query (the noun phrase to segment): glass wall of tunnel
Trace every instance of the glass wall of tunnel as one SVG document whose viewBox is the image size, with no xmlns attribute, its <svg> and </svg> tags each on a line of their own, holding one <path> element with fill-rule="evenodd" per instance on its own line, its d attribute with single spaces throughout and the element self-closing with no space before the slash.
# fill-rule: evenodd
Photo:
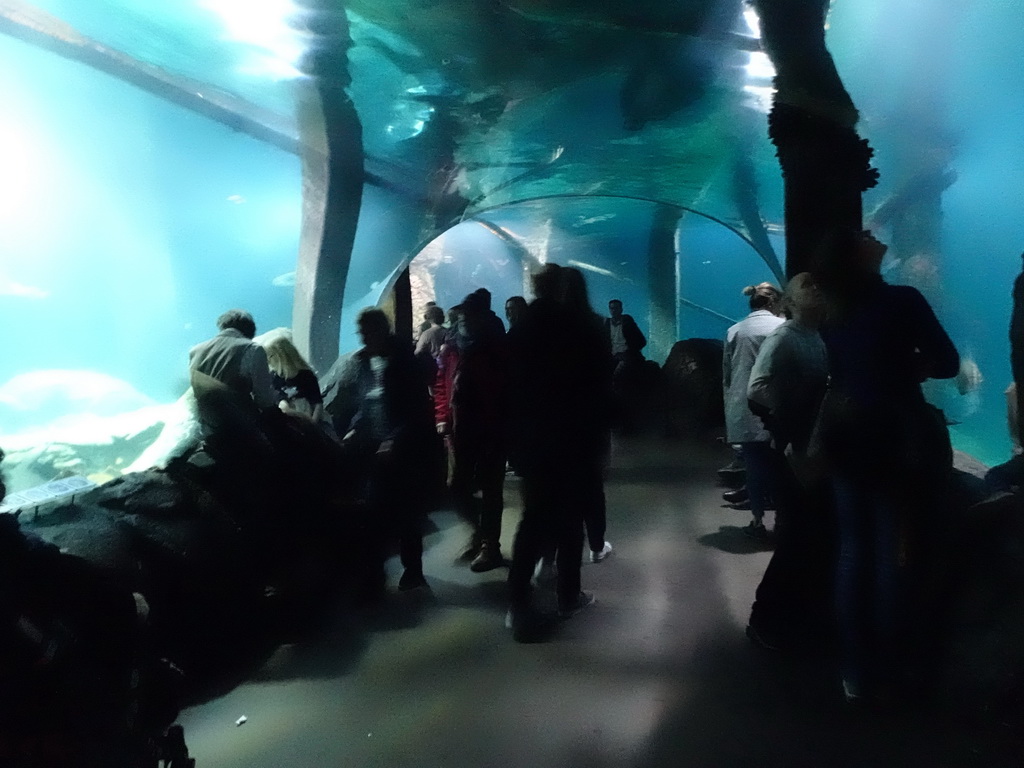
<svg viewBox="0 0 1024 768">
<path fill-rule="evenodd" d="M 606 197 L 568 197 L 527 201 L 477 214 L 431 241 L 411 263 L 414 315 L 418 320 L 427 301 L 434 301 L 447 310 L 479 286 L 491 290 L 494 308 L 500 315 L 505 299 L 519 294 L 531 300 L 530 274 L 545 262 L 574 267 L 584 272 L 595 312 L 606 316 L 608 301 L 619 298 L 648 338 L 647 357 L 662 365 L 674 341 L 685 338 L 723 338 L 727 327 L 746 314 L 742 287 L 764 281 L 779 282 L 779 277 L 745 237 L 723 223 L 696 212 L 651 201 Z"/>
<path fill-rule="evenodd" d="M 245 307 L 255 315 L 262 330 L 290 324 L 301 209 L 301 175 L 298 157 L 203 117 L 111 75 L 11 37 L 0 35 L 0 56 L 5 72 L 22 74 L 4 80 L 0 135 L 0 307 L 6 343 L 0 367 L 0 444 L 9 456 L 4 466 L 10 490 L 18 491 L 63 477 L 80 475 L 99 483 L 131 468 L 167 422 L 178 418 L 174 403 L 187 391 L 189 347 L 215 334 L 218 314 L 233 306 Z"/>
<path fill-rule="evenodd" d="M 446 307 L 477 285 L 490 286 L 498 310 L 504 296 L 527 293 L 523 259 L 579 265 L 587 276 L 596 310 L 619 297 L 647 332 L 664 305 L 664 273 L 652 280 L 649 255 L 660 207 L 624 199 L 632 195 L 676 205 L 674 336 L 716 338 L 746 310 L 739 289 L 774 274 L 748 242 L 759 225 L 782 261 L 782 182 L 765 126 L 772 71 L 745 8 L 679 21 L 671 34 L 653 34 L 592 19 L 580 25 L 559 12 L 506 19 L 502 47 L 482 14 L 452 20 L 435 7 L 365 1 L 347 3 L 349 92 L 360 117 L 367 176 L 341 307 L 340 352 L 356 349 L 355 316 L 361 307 L 379 303 L 411 260 L 415 307 L 432 296 Z M 261 330 L 292 324 L 302 205 L 302 169 L 299 154 L 188 109 L 116 72 L 67 57 L 59 45 L 85 38 L 112 61 L 135 61 L 138 71 L 165 73 L 195 94 L 223 97 L 301 145 L 299 91 L 309 80 L 298 65 L 312 37 L 294 19 L 309 4 L 192 2 L 158 8 L 135 0 L 40 0 L 21 4 L 57 32 L 43 45 L 2 30 L 0 52 L 6 73 L 0 129 L 0 295 L 10 343 L 0 368 L 0 444 L 13 455 L 23 446 L 58 446 L 48 456 L 33 454 L 11 483 L 16 490 L 70 473 L 110 478 L 141 456 L 100 451 L 87 466 L 66 446 L 111 439 L 82 426 L 108 416 L 174 403 L 185 388 L 188 347 L 212 334 L 217 313 L 232 305 L 251 309 Z M 1019 212 L 1024 164 L 1024 72 L 1018 63 L 1014 4 L 982 2 L 969 15 L 961 4 L 835 3 L 827 40 L 861 115 L 860 131 L 874 145 L 883 183 L 865 196 L 866 223 L 893 245 L 885 277 L 919 287 L 936 308 L 965 358 L 977 366 L 964 393 L 951 384 L 937 384 L 929 394 L 947 411 L 957 445 L 989 463 L 1009 456 L 1003 392 L 1010 378 L 1006 332 L 1024 228 Z M 521 202 L 546 196 L 563 202 Z"/>
</svg>

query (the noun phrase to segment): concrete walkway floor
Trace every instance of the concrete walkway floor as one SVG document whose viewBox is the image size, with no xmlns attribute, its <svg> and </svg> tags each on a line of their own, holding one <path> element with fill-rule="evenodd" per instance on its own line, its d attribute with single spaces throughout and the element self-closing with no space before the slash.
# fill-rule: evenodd
<svg viewBox="0 0 1024 768">
<path fill-rule="evenodd" d="M 251 679 L 219 698 L 185 711 L 180 719 L 198 768 L 372 767 L 484 768 L 489 766 L 543 768 L 663 767 L 668 766 L 778 768 L 849 766 L 1022 766 L 1019 734 L 997 721 L 973 721 L 938 713 L 857 713 L 841 705 L 836 679 L 822 659 L 790 659 L 754 648 L 743 635 L 753 593 L 770 555 L 739 532 L 750 514 L 723 507 L 714 469 L 728 462 L 731 454 L 720 444 L 689 445 L 648 440 L 616 444 L 608 485 L 609 537 L 616 551 L 603 563 L 583 565 L 583 587 L 596 593 L 597 603 L 566 623 L 552 642 L 536 645 L 517 645 L 504 627 L 504 569 L 478 575 L 453 562 L 467 534 L 450 512 L 432 515 L 437 531 L 426 539 L 425 570 L 433 595 L 395 594 L 377 617 L 336 616 L 318 635 L 278 649 Z M 509 548 L 518 518 L 519 491 L 512 477 L 507 484 L 504 546 Z"/>
</svg>

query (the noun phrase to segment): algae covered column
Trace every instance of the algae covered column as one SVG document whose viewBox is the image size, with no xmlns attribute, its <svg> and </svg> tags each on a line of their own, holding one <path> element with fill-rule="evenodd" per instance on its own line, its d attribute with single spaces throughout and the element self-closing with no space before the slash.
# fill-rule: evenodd
<svg viewBox="0 0 1024 768">
<path fill-rule="evenodd" d="M 338 356 L 342 302 L 360 210 L 365 173 L 361 123 L 353 103 L 346 90 L 350 83 L 347 53 L 352 44 L 348 20 L 341 0 L 300 0 L 303 11 L 296 16 L 296 23 L 304 27 L 313 41 L 301 68 L 310 76 L 300 86 L 298 113 L 302 142 L 303 216 L 293 308 L 293 334 L 298 347 L 304 351 L 314 368 L 326 372 Z"/>
<path fill-rule="evenodd" d="M 761 20 L 762 42 L 776 69 L 774 105 L 769 116 L 769 135 L 776 146 L 785 185 L 785 213 L 788 277 L 807 269 L 832 273 L 843 271 L 844 265 L 835 262 L 836 252 L 828 247 L 839 231 L 860 231 L 863 217 L 862 192 L 877 184 L 878 172 L 869 166 L 873 151 L 855 130 L 859 115 L 842 82 L 825 42 L 825 26 L 830 0 L 752 0 Z"/>
</svg>

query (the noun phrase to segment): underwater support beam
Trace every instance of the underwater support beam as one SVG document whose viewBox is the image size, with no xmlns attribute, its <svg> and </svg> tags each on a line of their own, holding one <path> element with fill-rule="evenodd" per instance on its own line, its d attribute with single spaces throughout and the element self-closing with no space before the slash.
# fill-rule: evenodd
<svg viewBox="0 0 1024 768">
<path fill-rule="evenodd" d="M 321 14 L 325 22 L 324 39 L 313 44 L 305 67 L 310 77 L 299 103 L 299 123 L 304 147 L 312 148 L 303 154 L 303 211 L 293 308 L 293 338 L 316 371 L 328 371 L 338 358 L 342 306 L 362 200 L 365 172 L 365 160 L 360 119 L 346 90 L 350 83 L 347 53 L 352 44 L 346 14 L 338 2 L 325 3 Z"/>
<path fill-rule="evenodd" d="M 0 0 L 0 33 L 105 73 L 183 108 L 293 154 L 300 154 L 300 141 L 286 120 L 279 115 L 204 83 L 171 73 L 102 44 L 82 34 L 57 18 L 20 0 Z"/>
</svg>

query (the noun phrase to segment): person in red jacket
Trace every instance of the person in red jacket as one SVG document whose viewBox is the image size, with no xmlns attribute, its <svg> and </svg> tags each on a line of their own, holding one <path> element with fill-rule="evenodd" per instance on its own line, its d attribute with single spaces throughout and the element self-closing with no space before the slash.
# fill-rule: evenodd
<svg viewBox="0 0 1024 768">
<path fill-rule="evenodd" d="M 489 309 L 474 292 L 464 300 L 455 336 L 441 349 L 434 389 L 435 419 L 439 433 L 450 438 L 454 459 L 451 488 L 458 513 L 473 527 L 472 540 L 462 558 L 471 560 L 471 569 L 476 572 L 492 570 L 505 564 L 500 548 L 500 540 L 506 458 L 506 430 L 508 364 L 504 336 L 490 320 Z M 474 497 L 477 490 L 482 493 L 479 501 Z"/>
</svg>

